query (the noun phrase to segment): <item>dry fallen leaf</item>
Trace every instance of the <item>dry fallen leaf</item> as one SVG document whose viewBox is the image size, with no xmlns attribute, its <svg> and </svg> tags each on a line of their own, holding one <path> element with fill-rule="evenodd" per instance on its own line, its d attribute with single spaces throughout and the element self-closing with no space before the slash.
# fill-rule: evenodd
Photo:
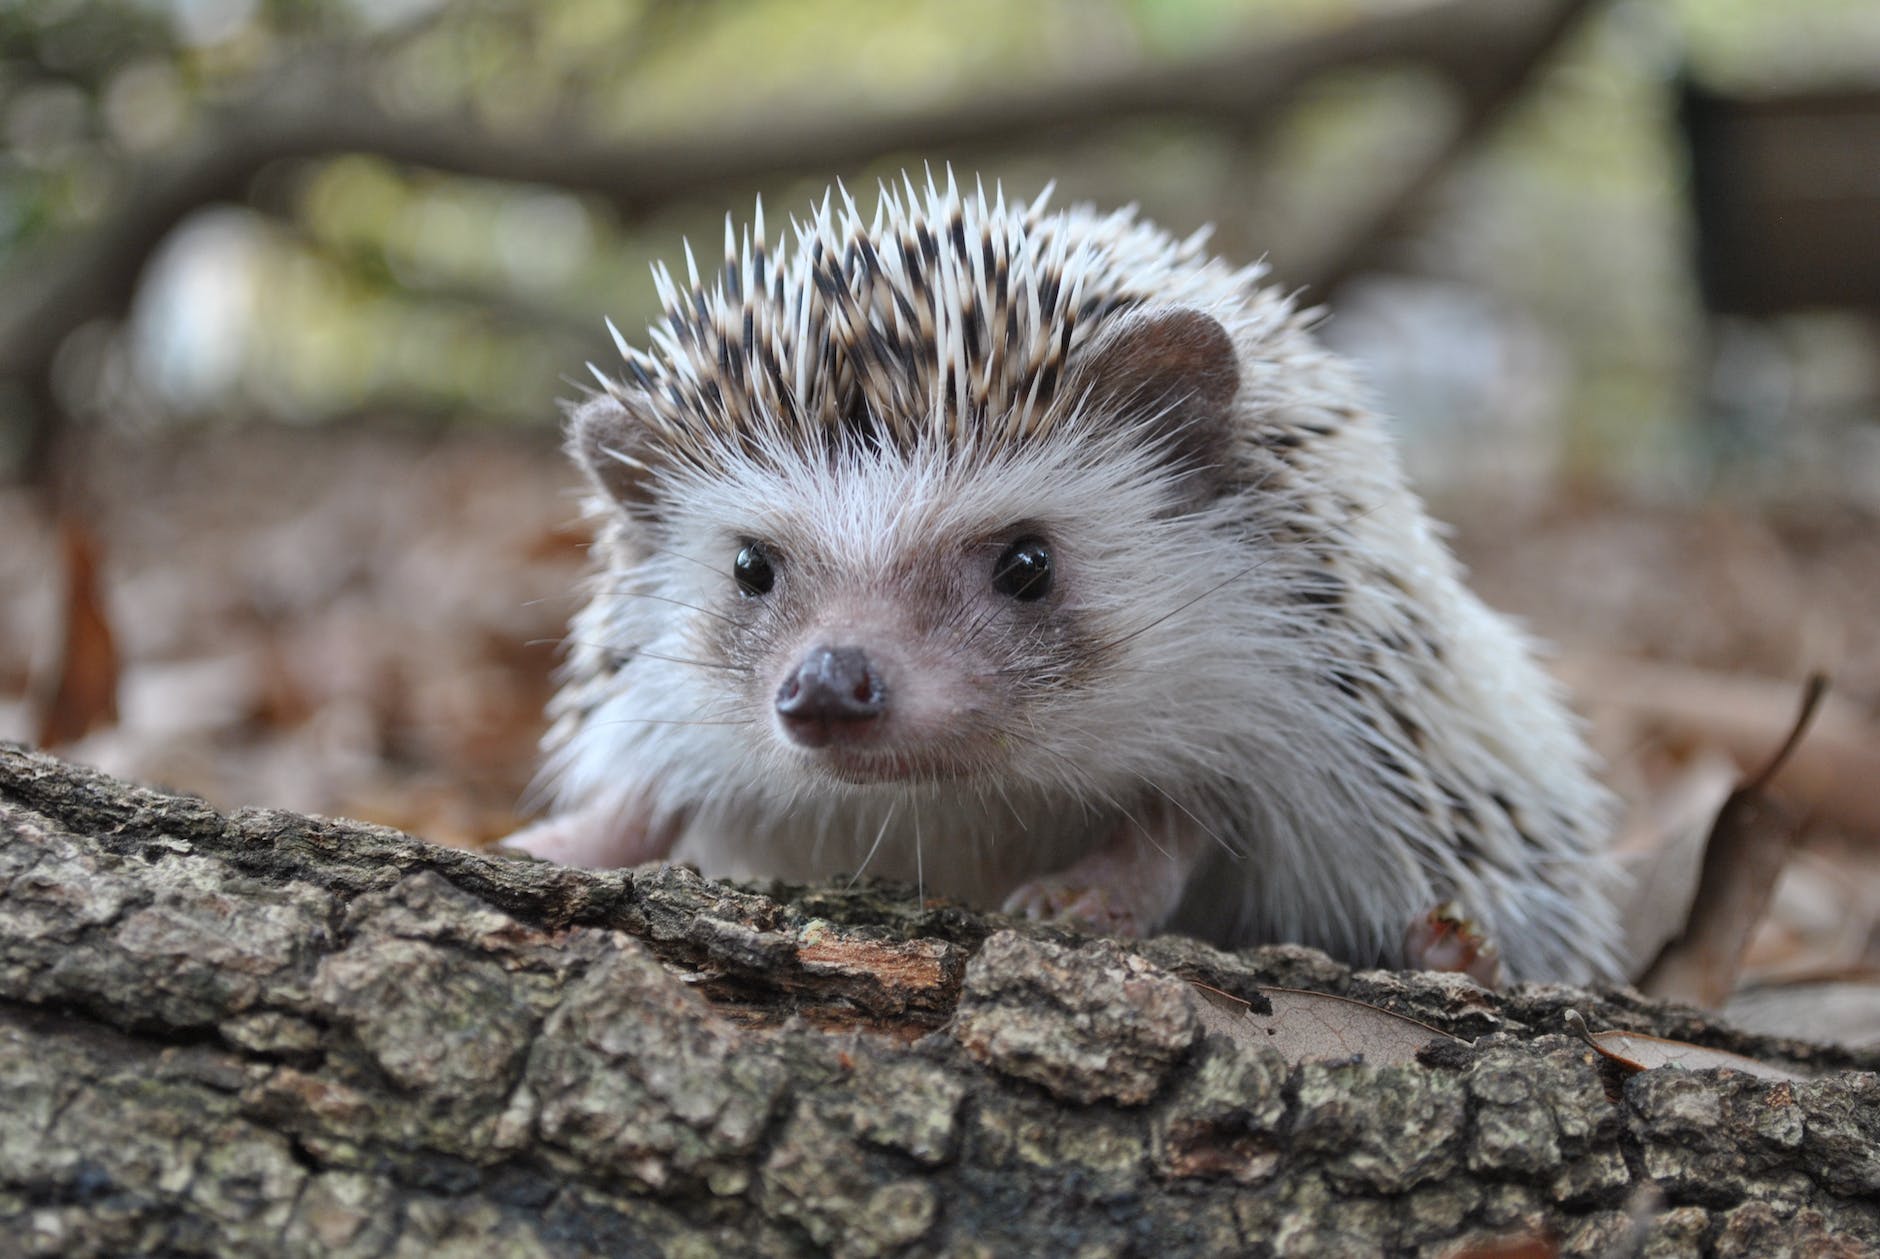
<svg viewBox="0 0 1880 1259">
<path fill-rule="evenodd" d="M 1767 788 L 1803 737 L 1826 689 L 1826 679 L 1818 675 L 1808 682 L 1799 712 L 1788 737 L 1765 767 L 1729 795 L 1710 830 L 1696 894 L 1683 930 L 1661 953 L 1637 984 L 1649 996 L 1715 1008 L 1722 1004 L 1733 990 L 1751 934 L 1763 917 L 1798 830 L 1796 819 L 1771 799 Z"/>
<path fill-rule="evenodd" d="M 1634 729 L 1652 731 L 1659 742 L 1720 748 L 1742 764 L 1751 764 L 1793 727 L 1794 682 L 1749 674 L 1713 671 L 1667 662 L 1570 653 L 1558 669 L 1578 702 Z M 1880 793 L 1873 788 L 1880 775 L 1880 722 L 1856 697 L 1863 693 L 1857 675 L 1851 685 L 1839 667 L 1842 695 L 1825 697 L 1812 721 L 1808 740 L 1784 761 L 1783 788 L 1808 801 L 1820 818 L 1861 834 L 1880 834 Z"/>
<path fill-rule="evenodd" d="M 1247 1044 L 1265 1045 L 1276 1050 L 1290 1063 L 1360 1059 L 1371 1065 L 1401 1065 L 1416 1062 L 1418 1053 L 1434 1040 L 1466 1043 L 1429 1025 L 1357 1000 L 1308 990 L 1268 987 L 1259 990 L 1271 1005 L 1271 1013 L 1260 1013 L 1246 1002 L 1204 985 L 1195 985 L 1204 999 L 1201 1008 L 1204 1028 Z"/>
<path fill-rule="evenodd" d="M 1790 983 L 1809 984 L 1845 979 L 1870 980 L 1880 973 L 1880 863 L 1864 843 L 1821 834 L 1811 823 L 1810 844 L 1792 854 L 1776 887 L 1768 914 L 1749 944 L 1737 989 Z"/>
<path fill-rule="evenodd" d="M 1737 992 L 1723 1009 L 1733 1027 L 1774 1036 L 1793 1035 L 1797 1028 L 1805 1028 L 1810 1039 L 1852 1046 L 1880 1046 L 1880 975 L 1870 975 L 1863 979 L 1824 980 L 1815 982 L 1791 982 Z"/>
<path fill-rule="evenodd" d="M 1807 1078 L 1805 1074 L 1727 1051 L 1620 1030 L 1591 1033 L 1577 1011 L 1568 1010 L 1566 1018 L 1569 1027 L 1596 1051 L 1630 1073 L 1664 1067 L 1688 1070 L 1727 1069 L 1766 1079 L 1796 1081 Z"/>
<path fill-rule="evenodd" d="M 1739 775 L 1735 762 L 1723 752 L 1711 750 L 1697 754 L 1639 810 L 1613 845 L 1613 854 L 1627 880 L 1618 910 L 1624 936 L 1621 946 L 1622 973 L 1633 980 L 1646 970 L 1681 931 L 1690 914 L 1702 868 L 1706 840 Z"/>
<path fill-rule="evenodd" d="M 50 697 L 43 710 L 37 732 L 37 744 L 47 748 L 71 744 L 91 730 L 116 722 L 119 666 L 115 640 L 100 591 L 99 546 L 87 527 L 69 518 L 61 523 L 61 543 L 67 580 L 64 603 L 60 655 L 54 673 Z"/>
</svg>

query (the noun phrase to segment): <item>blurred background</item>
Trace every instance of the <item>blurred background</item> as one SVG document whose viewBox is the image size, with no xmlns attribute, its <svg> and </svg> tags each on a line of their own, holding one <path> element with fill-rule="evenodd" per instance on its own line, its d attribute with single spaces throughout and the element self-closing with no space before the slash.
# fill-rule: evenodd
<svg viewBox="0 0 1880 1259">
<path fill-rule="evenodd" d="M 1213 223 L 1216 247 L 1329 308 L 1325 337 L 1358 361 L 1484 594 L 1547 636 L 1634 813 L 1624 844 L 1656 846 L 1783 739 L 1808 672 L 1829 674 L 1832 697 L 1785 779 L 1807 839 L 1757 940 L 1752 978 L 1859 986 L 1880 964 L 1880 213 L 1880 5 L 1861 0 L 1150 0 L 0 0 L 0 734 L 215 800 L 365 816 L 453 843 L 482 843 L 514 826 L 561 632 L 584 564 L 573 474 L 558 455 L 556 400 L 611 354 L 602 316 L 634 336 L 656 310 L 648 264 L 697 241 L 706 257 L 760 194 L 775 224 L 841 179 L 866 204 L 880 178 L 942 164 L 1026 198 L 1055 180 L 1055 202 L 1134 203 L 1179 235 Z"/>
</svg>

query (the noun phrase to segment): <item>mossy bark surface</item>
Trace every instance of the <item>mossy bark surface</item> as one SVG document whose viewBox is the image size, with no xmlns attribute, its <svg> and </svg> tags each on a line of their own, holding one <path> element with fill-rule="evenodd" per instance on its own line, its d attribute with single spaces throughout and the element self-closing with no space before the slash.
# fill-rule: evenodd
<svg viewBox="0 0 1880 1259">
<path fill-rule="evenodd" d="M 18 1255 L 1002 1255 L 1444 1254 L 1507 1235 L 1545 1237 L 1568 1255 L 1867 1254 L 1880 1238 L 1880 1082 L 1872 1056 L 1735 1035 L 1694 1012 L 1619 994 L 1546 988 L 1492 995 L 1457 977 L 1353 973 L 1306 949 L 1225 953 L 1176 938 L 1123 945 L 927 904 L 890 887 L 731 887 L 676 869 L 588 873 L 436 847 L 378 827 L 259 810 L 223 816 L 199 801 L 136 788 L 42 755 L 0 746 L 0 1234 Z M 1411 1015 L 1451 1035 L 1409 1062 L 1289 1062 L 1255 1038 L 1220 1034 L 1199 985 L 1253 1000 L 1269 985 L 1337 993 Z M 1664 1068 L 1623 1078 L 1563 1029 L 1569 1007 L 1592 1023 L 1708 1043 L 1815 1073 L 1803 1082 Z"/>
</svg>

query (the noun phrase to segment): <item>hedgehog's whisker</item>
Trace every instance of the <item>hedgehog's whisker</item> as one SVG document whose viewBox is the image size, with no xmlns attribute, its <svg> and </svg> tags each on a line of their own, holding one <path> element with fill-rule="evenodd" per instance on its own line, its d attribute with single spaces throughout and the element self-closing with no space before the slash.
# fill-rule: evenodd
<svg viewBox="0 0 1880 1259">
<path fill-rule="evenodd" d="M 1029 832 L 1030 828 L 1010 797 L 1006 784 L 1002 779 L 995 779 L 994 784 L 996 792 L 1022 833 Z"/>
<path fill-rule="evenodd" d="M 699 613 L 736 627 L 740 624 L 735 619 L 718 612 L 668 596 L 648 591 L 631 590 L 622 588 L 610 591 L 609 594 L 615 597 L 643 598 L 665 603 Z"/>
<path fill-rule="evenodd" d="M 1175 860 L 1174 855 L 1158 841 L 1146 825 L 1091 776 L 1079 768 L 1068 756 L 1040 740 L 1008 729 L 1004 733 L 1039 750 L 1072 770 L 1084 788 L 1136 827 L 1154 848 L 1171 862 Z"/>
<path fill-rule="evenodd" d="M 639 725 L 708 726 L 746 726 L 756 724 L 749 705 L 739 703 L 711 712 L 697 712 L 694 716 L 685 718 L 638 718 L 616 717 L 592 723 L 596 729 L 612 726 Z"/>
<path fill-rule="evenodd" d="M 718 576 L 730 576 L 728 570 L 722 569 L 697 557 L 669 547 L 655 547 L 647 549 L 649 554 L 662 555 L 684 560 Z"/>
<path fill-rule="evenodd" d="M 1174 618 L 1222 590 L 1282 558 L 1280 552 L 1265 556 L 1144 624 L 1094 646 L 1095 651 L 1106 651 L 1122 645 Z M 1354 514 L 1347 521 L 1330 526 L 1305 538 L 1304 542 L 1313 542 L 1342 531 L 1350 525 L 1380 509 L 1375 506 Z"/>
<path fill-rule="evenodd" d="M 1172 806 L 1178 810 L 1205 833 L 1224 851 L 1235 861 L 1245 861 L 1248 854 L 1235 846 L 1202 821 L 1195 813 L 1160 786 L 1142 774 L 1138 773 L 1134 775 L 1147 787 L 1158 794 Z"/>
<path fill-rule="evenodd" d="M 1096 789 L 1087 771 L 1072 759 L 1034 736 L 1025 734 L 1009 727 L 1002 727 L 996 732 L 1035 749 L 1050 758 L 1066 771 L 1064 786 L 1069 787 L 1071 796 L 1078 804 L 1086 819 L 1091 811 L 1089 797 Z"/>
<path fill-rule="evenodd" d="M 754 718 L 741 719 L 621 718 L 595 723 L 594 729 L 605 728 L 614 726 L 640 724 L 649 725 L 698 726 L 748 726 L 756 724 Z"/>
<path fill-rule="evenodd" d="M 729 663 L 706 661 L 662 654 L 641 648 L 634 650 L 633 655 L 702 669 L 723 671 L 741 675 L 749 675 L 754 671 L 751 667 Z"/>
<path fill-rule="evenodd" d="M 525 646 L 556 645 L 582 646 L 596 651 L 611 652 L 617 651 L 621 656 L 631 659 L 641 657 L 710 670 L 723 671 L 746 675 L 753 672 L 751 667 L 732 663 L 708 661 L 659 653 L 642 647 L 616 648 L 607 643 L 567 636 L 560 639 L 537 639 L 528 641 Z"/>
<path fill-rule="evenodd" d="M 985 613 L 961 639 L 961 647 L 969 644 L 995 619 L 1002 609 L 996 604 Z M 994 585 L 1008 573 L 1014 571 L 1019 565 L 1015 559 L 1012 563 L 995 571 L 991 580 Z"/>
<path fill-rule="evenodd" d="M 846 886 L 853 889 L 880 848 L 888 828 L 898 808 L 899 800 L 891 802 L 875 838 L 861 864 L 854 873 Z"/>
</svg>

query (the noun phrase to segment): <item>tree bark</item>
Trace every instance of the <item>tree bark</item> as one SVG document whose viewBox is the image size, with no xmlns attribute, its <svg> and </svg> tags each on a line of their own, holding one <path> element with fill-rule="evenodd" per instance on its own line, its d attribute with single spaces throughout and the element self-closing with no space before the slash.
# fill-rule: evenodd
<svg viewBox="0 0 1880 1259">
<path fill-rule="evenodd" d="M 890 887 L 730 887 L 677 868 L 592 873 L 436 847 L 378 827 L 265 810 L 221 815 L 199 800 L 147 791 L 21 748 L 0 747 L 0 1228 L 20 1255 L 985 1255 L 1456 1254 L 1509 1234 L 1545 1239 L 1567 1254 L 1862 1254 L 1880 1234 L 1880 1082 L 1872 1055 L 1743 1036 L 1630 993 L 1543 988 L 1492 995 L 1457 977 L 1352 972 L 1309 950 L 1281 947 L 1227 954 L 1179 938 L 1118 944 L 927 903 Z M 1329 991 L 1411 1015 L 1438 1029 L 1413 1062 L 1294 1061 L 1207 1018 L 1203 986 L 1255 1003 L 1271 985 Z M 1801 1082 L 1665 1068 L 1624 1077 L 1561 1028 L 1569 1007 L 1592 1023 L 1707 1043 L 1813 1073 Z"/>
</svg>

